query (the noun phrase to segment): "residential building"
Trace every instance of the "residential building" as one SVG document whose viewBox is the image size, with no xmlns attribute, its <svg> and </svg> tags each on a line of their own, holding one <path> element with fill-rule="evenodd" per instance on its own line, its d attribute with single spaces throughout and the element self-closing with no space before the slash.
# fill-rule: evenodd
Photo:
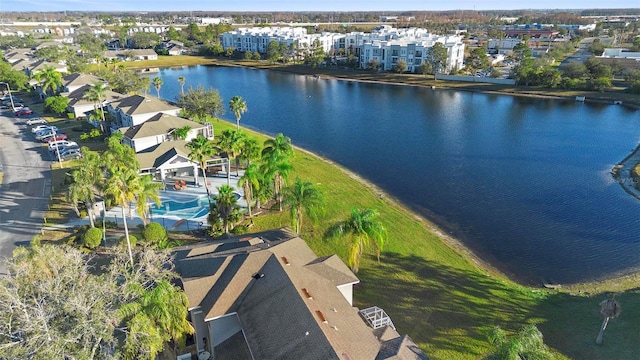
<svg viewBox="0 0 640 360">
<path fill-rule="evenodd" d="M 190 318 L 195 330 L 194 340 L 197 353 L 203 358 L 211 356 L 216 359 L 303 359 L 307 360 L 346 359 L 352 360 L 395 359 L 428 359 L 408 336 L 399 336 L 388 314 L 376 307 L 360 310 L 352 306 L 353 286 L 360 281 L 336 255 L 318 258 L 302 239 L 287 229 L 280 229 L 251 234 L 220 241 L 208 242 L 174 248 L 176 268 L 181 277 L 181 282 L 188 299 Z"/>
<path fill-rule="evenodd" d="M 90 119 L 87 114 L 95 110 L 98 105 L 93 101 L 87 99 L 87 92 L 93 85 L 91 83 L 85 84 L 68 93 L 61 94 L 68 96 L 69 102 L 67 108 L 68 113 L 72 113 L 75 118 L 87 117 L 87 122 L 98 128 L 100 124 L 97 119 Z M 128 96 L 110 90 L 106 90 L 102 104 L 105 111 L 108 104 L 115 101 L 120 101 Z"/>
<path fill-rule="evenodd" d="M 213 129 L 211 123 L 201 124 L 187 119 L 172 115 L 163 113 L 159 113 L 144 122 L 136 126 L 119 128 L 119 131 L 124 134 L 123 143 L 127 144 L 133 148 L 136 153 L 146 150 L 167 141 L 179 140 L 174 133 L 176 129 L 188 126 L 190 129 L 187 135 L 183 140 L 187 142 L 198 136 L 202 136 L 208 139 L 213 139 Z"/>
<path fill-rule="evenodd" d="M 122 49 L 120 50 L 108 50 L 103 53 L 103 57 L 110 60 L 114 59 L 122 61 L 127 61 L 131 60 L 135 61 L 146 60 L 157 60 L 158 56 L 156 52 L 152 49 Z"/>
<path fill-rule="evenodd" d="M 103 82 L 105 81 L 96 76 L 88 74 L 73 73 L 63 76 L 63 82 L 62 87 L 58 90 L 63 93 L 70 93 L 85 85 L 89 85 L 93 84 L 97 82 Z"/>
<path fill-rule="evenodd" d="M 114 131 L 122 127 L 130 127 L 139 125 L 146 121 L 158 113 L 163 113 L 178 116 L 181 109 L 177 106 L 155 97 L 143 95 L 132 95 L 118 101 L 114 101 L 107 105 L 107 111 L 116 119 L 113 125 Z"/>
</svg>

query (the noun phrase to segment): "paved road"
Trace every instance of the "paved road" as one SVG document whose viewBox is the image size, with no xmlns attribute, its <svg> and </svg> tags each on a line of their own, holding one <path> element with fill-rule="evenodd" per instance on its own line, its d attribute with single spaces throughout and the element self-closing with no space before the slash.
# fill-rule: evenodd
<svg viewBox="0 0 640 360">
<path fill-rule="evenodd" d="M 42 226 L 44 214 L 49 201 L 51 182 L 50 161 L 46 161 L 48 156 L 40 143 L 36 142 L 26 126 L 18 124 L 22 121 L 17 119 L 9 112 L 5 112 L 0 115 L 0 170 L 3 175 L 2 183 L 0 187 L 0 257 L 4 259 L 10 257 L 14 248 L 21 245 L 28 245 L 34 236 L 38 234 Z M 0 261 L 0 273 L 6 273 L 5 261 Z"/>
</svg>

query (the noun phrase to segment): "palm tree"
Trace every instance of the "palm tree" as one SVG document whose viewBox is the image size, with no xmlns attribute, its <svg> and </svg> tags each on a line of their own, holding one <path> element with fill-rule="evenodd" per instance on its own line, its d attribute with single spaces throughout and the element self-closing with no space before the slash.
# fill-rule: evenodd
<svg viewBox="0 0 640 360">
<path fill-rule="evenodd" d="M 278 201 L 279 205 L 279 211 L 282 211 L 282 196 L 281 191 L 285 184 L 288 177 L 288 173 L 293 169 L 292 165 L 289 163 L 289 159 L 293 156 L 293 148 L 291 144 L 291 139 L 280 133 L 274 138 L 265 140 L 262 152 L 263 167 L 266 175 L 273 179 L 274 195 Z"/>
<path fill-rule="evenodd" d="M 203 179 L 209 201 L 210 206 L 211 202 L 209 190 L 207 184 L 206 176 L 207 160 L 217 153 L 217 150 L 213 142 L 209 140 L 202 136 L 198 136 L 185 145 L 191 150 L 188 156 L 190 160 L 196 162 L 199 166 L 202 171 Z"/>
<path fill-rule="evenodd" d="M 143 336 L 149 338 L 144 342 L 149 348 L 145 349 L 145 358 L 154 358 L 162 349 L 165 342 L 173 340 L 177 344 L 184 344 L 186 334 L 194 334 L 194 329 L 187 320 L 188 306 L 188 300 L 184 292 L 173 285 L 167 280 L 160 280 L 153 289 L 146 290 L 141 287 L 137 288 L 137 292 L 142 292 L 136 300 L 122 306 L 118 311 L 120 317 L 126 322 L 128 329 L 128 335 L 125 341 L 124 350 L 124 356 L 128 359 L 141 358 L 138 337 Z"/>
<path fill-rule="evenodd" d="M 185 77 L 184 76 L 180 76 L 179 78 L 178 76 L 178 81 L 181 87 L 181 94 L 185 94 L 184 93 Z"/>
<path fill-rule="evenodd" d="M 239 124 L 242 114 L 249 110 L 248 109 L 246 103 L 246 102 L 242 97 L 238 96 L 235 96 L 230 99 L 229 105 L 229 109 L 235 114 L 237 122 L 237 128 L 239 131 Z"/>
<path fill-rule="evenodd" d="M 163 186 L 163 184 L 154 181 L 152 175 L 142 175 L 138 181 L 138 191 L 136 195 L 136 211 L 141 218 L 145 227 L 148 223 L 147 216 L 149 211 L 148 204 L 149 199 L 154 201 L 157 206 L 161 206 L 161 201 L 158 192 Z"/>
<path fill-rule="evenodd" d="M 104 127 L 105 118 L 103 106 L 103 100 L 106 96 L 106 92 L 108 89 L 104 82 L 96 81 L 92 85 L 86 92 L 84 97 L 88 100 L 94 102 L 94 107 L 97 111 L 99 107 L 102 120 L 101 128 L 104 133 Z"/>
<path fill-rule="evenodd" d="M 621 307 L 617 301 L 613 299 L 608 299 L 598 303 L 601 307 L 600 313 L 604 316 L 604 319 L 598 336 L 596 340 L 596 344 L 602 344 L 603 340 L 603 335 L 609 320 L 612 318 L 618 317 L 621 311 Z"/>
<path fill-rule="evenodd" d="M 242 159 L 247 161 L 247 167 L 250 165 L 252 160 L 259 158 L 262 149 L 257 139 L 251 138 L 247 138 L 242 144 L 239 157 Z"/>
<path fill-rule="evenodd" d="M 487 356 L 483 360 L 508 360 L 531 359 L 554 359 L 552 354 L 544 343 L 542 334 L 535 325 L 530 324 L 525 326 L 514 336 L 508 337 L 505 331 L 498 327 L 494 327 L 489 334 L 489 341 L 494 347 L 493 351 Z"/>
<path fill-rule="evenodd" d="M 92 209 L 95 198 L 95 194 L 99 191 L 99 183 L 103 178 L 102 174 L 101 159 L 97 152 L 91 151 L 87 148 L 83 146 L 82 151 L 84 156 L 81 161 L 81 165 L 74 170 L 71 174 L 73 182 L 68 188 L 67 198 L 78 215 L 77 203 L 82 200 L 85 204 L 89 218 L 91 227 L 95 227 L 94 217 Z"/>
<path fill-rule="evenodd" d="M 134 265 L 125 210 L 129 209 L 130 203 L 134 201 L 139 188 L 139 177 L 135 169 L 117 165 L 111 167 L 109 171 L 110 174 L 106 181 L 105 194 L 111 197 L 115 204 L 121 206 L 121 210 L 130 261 L 132 266 Z"/>
<path fill-rule="evenodd" d="M 296 179 L 293 185 L 285 189 L 285 194 L 284 199 L 285 204 L 291 206 L 291 218 L 295 225 L 296 234 L 300 234 L 300 230 L 302 226 L 302 222 L 303 210 L 313 221 L 317 220 L 318 213 L 322 211 L 324 206 L 324 199 L 322 193 L 313 183 L 296 178 Z"/>
<path fill-rule="evenodd" d="M 259 191 L 260 187 L 260 176 L 261 174 L 257 165 L 251 163 L 246 169 L 242 177 L 238 180 L 238 185 L 242 187 L 244 193 L 244 197 L 247 203 L 248 211 L 249 218 L 252 218 L 252 203 L 254 196 L 254 192 Z"/>
<path fill-rule="evenodd" d="M 173 133 L 175 134 L 175 137 L 180 138 L 178 139 L 185 140 L 186 139 L 188 135 L 191 130 L 191 128 L 189 125 L 185 125 L 184 127 L 174 129 Z"/>
<path fill-rule="evenodd" d="M 289 174 L 293 169 L 293 166 L 286 160 L 281 160 L 278 162 L 272 163 L 266 167 L 266 175 L 271 177 L 273 180 L 274 196 L 278 202 L 280 212 L 284 211 L 283 210 L 283 195 L 282 193 L 287 181 Z"/>
<path fill-rule="evenodd" d="M 162 78 L 158 77 L 154 77 L 156 78 L 153 78 L 152 83 L 155 88 L 157 92 L 157 97 L 160 98 L 160 90 L 163 84 L 163 82 Z"/>
<path fill-rule="evenodd" d="M 354 272 L 357 273 L 359 268 L 359 263 L 365 246 L 372 244 L 376 254 L 379 263 L 380 259 L 380 254 L 386 240 L 386 231 L 383 225 L 376 218 L 379 214 L 377 210 L 373 209 L 358 209 L 356 208 L 351 211 L 349 218 L 333 225 L 326 231 L 325 237 L 330 238 L 348 235 L 350 241 L 349 258 L 348 262 Z"/>
<path fill-rule="evenodd" d="M 287 158 L 293 156 L 293 148 L 291 144 L 291 139 L 285 136 L 280 132 L 276 137 L 265 140 L 262 152 L 262 158 Z"/>
<path fill-rule="evenodd" d="M 239 176 L 239 165 L 240 161 L 239 154 L 241 150 L 242 145 L 247 137 L 245 133 L 239 130 L 224 130 L 218 138 L 218 146 L 220 150 L 226 153 L 229 159 L 234 158 L 236 163 L 236 176 Z"/>
<path fill-rule="evenodd" d="M 213 196 L 215 201 L 215 206 L 218 215 L 222 221 L 225 233 L 229 234 L 229 222 L 231 222 L 235 216 L 239 209 L 239 207 L 237 204 L 237 200 L 232 187 L 225 185 L 223 185 L 218 188 L 218 194 Z"/>
<path fill-rule="evenodd" d="M 45 97 L 50 89 L 52 94 L 55 94 L 63 83 L 62 74 L 52 66 L 45 66 L 43 70 L 35 74 L 35 78 L 40 84 Z"/>
</svg>

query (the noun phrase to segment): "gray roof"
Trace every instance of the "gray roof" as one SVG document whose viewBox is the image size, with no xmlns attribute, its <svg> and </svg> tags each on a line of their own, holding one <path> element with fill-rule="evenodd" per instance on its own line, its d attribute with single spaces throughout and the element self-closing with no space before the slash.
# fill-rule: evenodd
<svg viewBox="0 0 640 360">
<path fill-rule="evenodd" d="M 428 358 L 408 335 L 398 337 L 383 342 L 380 352 L 375 358 L 375 360 L 428 360 Z"/>
<path fill-rule="evenodd" d="M 94 102 L 86 98 L 86 92 L 90 89 L 92 85 L 87 84 L 67 94 L 68 99 L 69 97 L 69 106 L 84 105 L 89 104 L 93 104 Z M 106 90 L 104 94 L 105 94 L 103 101 L 110 102 L 117 101 L 126 97 L 127 96 L 110 90 Z"/>
<path fill-rule="evenodd" d="M 186 147 L 186 142 L 181 140 L 174 141 L 167 141 L 144 151 L 136 154 L 137 159 L 143 169 L 157 168 L 175 156 L 178 155 L 187 159 L 190 151 Z"/>
<path fill-rule="evenodd" d="M 200 307 L 208 320 L 233 312 L 237 313 L 244 330 L 249 347 L 256 359 L 374 359 L 380 350 L 380 343 L 358 314 L 357 309 L 350 305 L 336 286 L 354 279 L 344 274 L 342 266 L 329 271 L 338 259 L 330 257 L 318 259 L 304 241 L 288 230 L 283 229 L 274 231 L 242 236 L 215 243 L 205 243 L 176 249 L 176 266 L 181 277 L 190 308 Z M 264 275 L 254 279 L 255 274 Z"/>
<path fill-rule="evenodd" d="M 125 113 L 129 115 L 156 113 L 164 111 L 176 110 L 180 108 L 166 101 L 150 96 L 132 95 L 112 104 L 113 108 L 118 108 Z"/>
<path fill-rule="evenodd" d="M 74 73 L 63 76 L 63 84 L 65 87 L 74 86 L 79 86 L 92 84 L 95 82 L 103 82 L 103 80 L 93 75 L 87 74 Z"/>
<path fill-rule="evenodd" d="M 132 139 L 137 139 L 152 136 L 166 134 L 170 133 L 172 130 L 186 126 L 188 126 L 192 129 L 204 128 L 206 126 L 184 118 L 171 115 L 170 114 L 158 113 L 142 124 L 131 127 L 120 128 L 119 130 L 123 133 L 125 137 Z"/>
</svg>

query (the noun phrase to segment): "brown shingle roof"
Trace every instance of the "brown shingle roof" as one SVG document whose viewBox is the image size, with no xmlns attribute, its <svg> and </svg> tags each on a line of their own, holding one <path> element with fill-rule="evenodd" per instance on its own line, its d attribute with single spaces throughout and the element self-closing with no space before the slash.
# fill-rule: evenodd
<svg viewBox="0 0 640 360">
<path fill-rule="evenodd" d="M 86 92 L 90 89 L 92 85 L 85 85 L 66 95 L 69 99 L 69 105 L 71 106 L 80 105 L 93 104 L 94 102 L 86 98 Z M 105 96 L 103 101 L 110 102 L 114 102 L 122 99 L 127 96 L 110 90 L 105 90 Z"/>
<path fill-rule="evenodd" d="M 190 151 L 186 147 L 186 142 L 181 140 L 171 141 L 164 142 L 155 147 L 150 150 L 142 152 L 136 154 L 136 157 L 140 164 L 142 169 L 157 168 L 174 156 L 177 155 L 187 158 Z"/>
<path fill-rule="evenodd" d="M 162 113 L 158 113 L 140 125 L 118 129 L 127 137 L 131 139 L 137 139 L 151 136 L 167 134 L 172 130 L 186 126 L 188 126 L 192 129 L 204 128 L 205 126 L 196 122 L 184 118 Z"/>
<path fill-rule="evenodd" d="M 95 82 L 99 82 L 103 81 L 103 80 L 93 75 L 87 74 L 74 73 L 63 76 L 63 84 L 65 87 L 74 86 L 79 86 L 92 84 Z"/>
</svg>

